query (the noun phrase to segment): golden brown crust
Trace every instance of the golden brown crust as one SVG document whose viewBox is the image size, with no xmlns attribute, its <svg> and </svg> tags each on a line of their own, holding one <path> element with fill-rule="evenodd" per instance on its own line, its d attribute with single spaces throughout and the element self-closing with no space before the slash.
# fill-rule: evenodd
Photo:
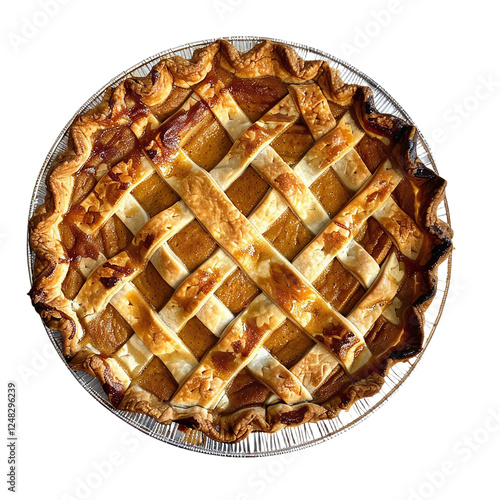
<svg viewBox="0 0 500 500">
<path fill-rule="evenodd" d="M 159 104 L 165 100 L 171 92 L 173 83 L 173 78 L 172 74 L 168 69 L 166 61 L 162 60 L 153 67 L 151 71 L 146 77 L 140 78 L 131 78 L 129 81 L 130 88 L 137 94 L 141 96 L 141 101 L 149 106 L 154 106 Z"/>
<path fill-rule="evenodd" d="M 159 422 L 167 424 L 177 421 L 187 426 L 196 428 L 211 438 L 223 442 L 238 442 L 245 438 L 253 431 L 275 432 L 291 425 L 300 425 L 307 422 L 316 422 L 325 418 L 331 418 L 335 413 L 334 405 L 328 410 L 320 405 L 309 403 L 303 403 L 291 406 L 284 404 L 276 404 L 266 408 L 258 407 L 250 407 L 241 409 L 229 414 L 223 415 L 208 411 L 200 407 L 181 408 L 171 406 L 160 401 L 153 395 L 137 386 L 135 386 L 126 393 L 119 407 L 128 411 L 147 414 Z"/>
<path fill-rule="evenodd" d="M 49 327 L 60 330 L 63 336 L 64 344 L 63 352 L 66 357 L 76 353 L 79 338 L 78 331 L 78 322 L 69 302 L 62 294 L 61 287 L 68 269 L 66 253 L 61 243 L 58 227 L 63 215 L 69 208 L 73 183 L 72 175 L 76 173 L 90 155 L 93 147 L 93 140 L 100 129 L 104 128 L 104 121 L 112 111 L 111 96 L 109 92 L 98 106 L 84 115 L 77 117 L 70 130 L 70 143 L 72 147 L 55 168 L 47 179 L 47 194 L 44 204 L 38 208 L 30 222 L 30 244 L 36 255 L 37 259 L 43 263 L 44 270 L 34 280 L 30 293 L 33 304 Z M 119 100 L 115 98 L 115 103 L 119 104 Z"/>
<path fill-rule="evenodd" d="M 375 394 L 383 385 L 383 377 L 394 362 L 413 356 L 422 349 L 424 312 L 435 294 L 437 279 L 437 267 L 451 252 L 452 229 L 437 216 L 437 208 L 444 197 L 445 181 L 423 165 L 416 156 L 416 129 L 399 118 L 376 111 L 371 90 L 366 87 L 344 84 L 337 71 L 322 61 L 303 61 L 290 46 L 268 41 L 261 42 L 247 53 L 241 53 L 225 39 L 196 51 L 191 61 L 176 56 L 160 61 L 145 78 L 128 78 L 116 88 L 108 91 L 100 104 L 90 111 L 76 118 L 70 129 L 69 147 L 47 179 L 47 194 L 44 204 L 38 207 L 30 223 L 30 243 L 36 255 L 39 274 L 35 276 L 30 294 L 33 304 L 48 326 L 63 333 L 63 354 L 72 360 L 72 366 L 99 378 L 115 406 L 129 411 L 145 413 L 164 423 L 180 420 L 187 421 L 215 440 L 231 442 L 243 439 L 253 430 L 274 432 L 286 426 L 333 417 L 341 410 L 350 408 L 356 400 Z M 223 68 L 241 78 L 276 76 L 290 85 L 315 81 L 329 100 L 341 107 L 354 106 L 359 122 L 367 134 L 393 147 L 394 155 L 405 177 L 417 188 L 420 198 L 414 217 L 417 224 L 433 241 L 431 257 L 425 264 L 426 289 L 405 313 L 405 322 L 412 325 L 404 339 L 390 350 L 371 373 L 359 373 L 355 383 L 347 385 L 341 397 L 337 395 L 322 405 L 310 403 L 289 406 L 280 403 L 266 407 L 250 407 L 225 415 L 196 406 L 182 409 L 171 406 L 136 384 L 129 388 L 111 359 L 82 349 L 79 342 L 83 334 L 71 302 L 60 290 L 69 268 L 67 254 L 61 242 L 59 224 L 70 206 L 75 174 L 91 155 L 94 142 L 100 132 L 116 125 L 133 123 L 150 115 L 149 106 L 157 106 L 169 96 L 174 86 L 188 88 L 202 81 L 211 69 L 216 57 Z M 143 108 L 140 117 L 129 112 L 138 100 Z"/>
<path fill-rule="evenodd" d="M 219 42 L 215 42 L 203 48 L 199 49 L 194 52 L 193 57 L 189 61 L 183 58 L 176 56 L 165 60 L 168 68 L 172 76 L 175 85 L 185 88 L 190 87 L 200 82 L 207 74 L 211 70 L 214 59 L 219 49 Z"/>
<path fill-rule="evenodd" d="M 350 85 L 343 82 L 338 71 L 334 69 L 326 62 L 322 62 L 322 65 L 315 78 L 318 84 L 322 89 L 326 97 L 334 103 L 344 107 L 351 106 L 359 86 L 355 85 Z"/>
<path fill-rule="evenodd" d="M 298 83 L 312 80 L 317 74 L 322 64 L 322 61 L 305 61 L 298 56 L 293 48 L 267 40 L 256 45 L 252 49 L 245 53 L 241 53 L 231 44 L 225 40 L 221 40 L 221 65 L 229 71 L 234 73 L 241 78 L 249 78 L 265 76 L 275 76 L 280 78 L 287 83 Z"/>
</svg>

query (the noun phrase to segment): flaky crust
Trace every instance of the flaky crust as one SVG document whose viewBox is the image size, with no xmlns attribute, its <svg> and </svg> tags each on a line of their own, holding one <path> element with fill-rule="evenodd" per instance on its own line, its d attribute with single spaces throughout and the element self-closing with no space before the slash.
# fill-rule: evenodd
<svg viewBox="0 0 500 500">
<path fill-rule="evenodd" d="M 71 126 L 68 151 L 62 155 L 47 179 L 47 194 L 44 204 L 38 207 L 30 223 L 30 244 L 37 257 L 37 271 L 30 294 L 34 306 L 48 327 L 61 331 L 63 339 L 63 352 L 73 367 L 98 377 L 109 395 L 113 406 L 129 411 L 144 413 L 163 423 L 181 421 L 197 428 L 217 441 L 233 442 L 243 439 L 254 430 L 274 432 L 284 427 L 335 417 L 342 409 L 348 409 L 359 399 L 375 394 L 382 386 L 385 374 L 395 362 L 412 357 L 421 350 L 423 341 L 424 312 L 435 295 L 437 279 L 437 267 L 451 252 L 452 229 L 437 216 L 437 207 L 444 198 L 446 182 L 416 158 L 417 131 L 413 126 L 394 116 L 380 113 L 375 108 L 372 91 L 367 87 L 345 84 L 337 72 L 325 61 L 303 61 L 290 46 L 270 41 L 261 42 L 246 53 L 241 53 L 226 40 L 220 40 L 196 51 L 190 61 L 176 56 L 160 61 L 145 78 L 127 78 L 114 89 L 109 89 L 100 104 L 88 112 L 77 117 Z M 94 353 L 80 350 L 79 343 L 83 333 L 70 300 L 66 299 L 61 289 L 68 270 L 68 257 L 61 241 L 59 224 L 70 206 L 74 175 L 91 155 L 94 140 L 98 133 L 114 124 L 139 124 L 139 119 L 128 111 L 132 105 L 127 99 L 128 90 L 146 106 L 140 120 L 148 119 L 149 107 L 157 106 L 168 97 L 174 86 L 188 88 L 204 79 L 211 69 L 215 57 L 220 57 L 220 66 L 242 78 L 277 76 L 287 83 L 298 84 L 315 80 L 328 99 L 341 106 L 353 105 L 359 121 L 366 133 L 392 146 L 394 155 L 405 177 L 416 187 L 420 203 L 416 204 L 415 220 L 433 241 L 432 256 L 426 266 L 424 275 L 429 289 L 406 312 L 405 319 L 409 334 L 403 345 L 394 347 L 371 373 L 358 376 L 341 397 L 337 396 L 321 404 L 306 403 L 290 406 L 280 403 L 266 407 L 249 407 L 224 415 L 197 406 L 186 408 L 173 407 L 135 385 L 126 394 L 120 381 L 120 373 L 110 360 Z"/>
</svg>

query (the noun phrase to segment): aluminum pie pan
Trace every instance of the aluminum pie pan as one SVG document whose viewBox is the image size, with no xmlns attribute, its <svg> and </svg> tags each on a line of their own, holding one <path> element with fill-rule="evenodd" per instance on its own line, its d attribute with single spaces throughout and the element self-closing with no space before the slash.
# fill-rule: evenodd
<svg viewBox="0 0 500 500">
<path fill-rule="evenodd" d="M 295 451 L 326 441 L 357 425 L 379 408 L 395 393 L 414 370 L 425 351 L 434 333 L 442 313 L 450 285 L 452 258 L 451 253 L 447 262 L 439 267 L 436 295 L 426 313 L 423 348 L 419 354 L 406 362 L 399 363 L 390 369 L 382 389 L 374 396 L 357 401 L 349 411 L 343 411 L 335 418 L 283 429 L 275 433 L 253 432 L 245 439 L 237 443 L 222 443 L 207 437 L 197 430 L 186 431 L 176 423 L 160 424 L 151 417 L 116 409 L 110 403 L 98 380 L 85 373 L 71 369 L 62 353 L 62 338 L 60 332 L 51 330 L 44 325 L 47 333 L 59 356 L 68 369 L 83 387 L 100 403 L 110 411 L 136 429 L 158 440 L 179 447 L 202 453 L 232 457 L 271 456 Z M 438 172 L 428 144 L 410 117 L 392 96 L 372 79 L 351 65 L 338 58 L 316 49 L 305 45 L 273 38 L 248 36 L 224 37 L 242 51 L 247 51 L 260 41 L 269 40 L 290 45 L 304 60 L 319 59 L 329 62 L 333 68 L 338 69 L 344 82 L 368 86 L 372 89 L 376 107 L 379 112 L 392 114 L 414 125 L 418 132 L 417 154 L 426 167 Z M 84 103 L 61 131 L 45 159 L 36 182 L 29 209 L 29 220 L 33 215 L 35 209 L 44 202 L 46 191 L 45 180 L 59 153 L 67 149 L 68 130 L 76 116 L 90 109 L 100 102 L 106 89 L 131 76 L 145 76 L 160 59 L 175 55 L 190 58 L 195 50 L 218 39 L 207 39 L 164 51 L 145 59 L 115 77 L 95 93 Z M 440 218 L 451 225 L 448 203 L 446 196 L 436 212 Z M 29 276 L 32 283 L 35 256 L 27 241 L 27 249 Z"/>
</svg>

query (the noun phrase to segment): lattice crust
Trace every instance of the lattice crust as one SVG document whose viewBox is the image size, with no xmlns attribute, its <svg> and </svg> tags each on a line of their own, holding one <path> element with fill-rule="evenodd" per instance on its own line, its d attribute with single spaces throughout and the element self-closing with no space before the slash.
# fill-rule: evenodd
<svg viewBox="0 0 500 500">
<path fill-rule="evenodd" d="M 437 267 L 451 251 L 451 229 L 435 215 L 444 194 L 445 182 L 416 158 L 416 129 L 396 117 L 377 113 L 370 88 L 344 84 L 336 71 L 323 61 L 302 61 L 290 46 L 265 41 L 244 54 L 224 40 L 198 50 L 190 61 L 177 57 L 162 60 L 143 78 L 131 77 L 107 92 L 101 104 L 76 119 L 70 130 L 69 148 L 47 179 L 47 197 L 30 222 L 31 245 L 36 255 L 32 302 L 47 324 L 63 333 L 64 352 L 73 367 L 98 377 L 115 407 L 148 414 L 161 422 L 183 421 L 220 441 L 237 441 L 253 430 L 273 432 L 286 426 L 333 417 L 356 401 L 378 391 L 391 364 L 415 355 L 422 348 L 424 313 L 434 295 Z"/>
</svg>

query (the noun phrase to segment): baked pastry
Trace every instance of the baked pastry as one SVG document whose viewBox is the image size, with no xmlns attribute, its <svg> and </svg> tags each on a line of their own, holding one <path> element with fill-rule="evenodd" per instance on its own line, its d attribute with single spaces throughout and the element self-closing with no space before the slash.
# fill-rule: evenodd
<svg viewBox="0 0 500 500">
<path fill-rule="evenodd" d="M 451 252 L 451 228 L 436 216 L 446 183 L 416 157 L 417 129 L 397 117 L 378 113 L 369 87 L 344 84 L 337 71 L 322 61 L 304 61 L 287 45 L 264 41 L 245 54 L 223 39 L 196 51 L 190 61 L 175 56 L 155 64 L 147 77 L 129 77 L 107 92 L 100 105 L 76 118 L 70 129 L 68 149 L 47 178 L 47 197 L 30 222 L 30 242 L 36 257 L 31 299 L 47 325 L 62 332 L 64 353 L 72 367 L 98 377 L 115 408 L 148 414 L 161 423 L 179 422 L 198 429 L 217 441 L 240 441 L 253 430 L 273 432 L 284 427 L 333 417 L 356 401 L 379 391 L 390 366 L 416 355 L 422 349 L 424 314 L 436 291 L 437 267 Z"/>
</svg>

